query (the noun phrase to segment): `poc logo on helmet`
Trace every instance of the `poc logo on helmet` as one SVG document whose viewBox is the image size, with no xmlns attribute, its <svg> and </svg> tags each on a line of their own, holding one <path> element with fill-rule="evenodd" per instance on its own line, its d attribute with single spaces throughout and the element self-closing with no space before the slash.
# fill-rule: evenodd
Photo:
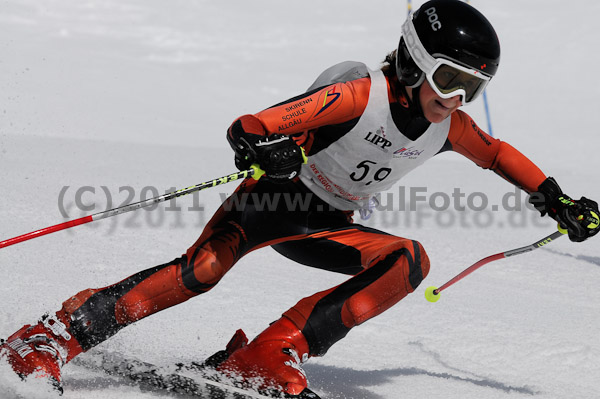
<svg viewBox="0 0 600 399">
<path fill-rule="evenodd" d="M 436 31 L 440 29 L 442 25 L 437 14 L 436 15 L 436 11 L 435 7 L 433 7 L 426 9 L 425 12 L 428 16 L 428 19 L 431 25 L 432 30 Z"/>
</svg>

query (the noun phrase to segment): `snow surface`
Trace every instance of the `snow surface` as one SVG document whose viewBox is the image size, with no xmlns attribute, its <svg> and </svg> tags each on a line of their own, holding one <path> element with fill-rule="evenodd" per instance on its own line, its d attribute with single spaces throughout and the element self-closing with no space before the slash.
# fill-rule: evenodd
<svg viewBox="0 0 600 399">
<path fill-rule="evenodd" d="M 1 240 L 64 221 L 61 209 L 71 218 L 123 204 L 130 189 L 137 199 L 152 192 L 189 186 L 235 170 L 223 133 L 235 116 L 256 111 L 304 91 L 323 68 L 344 60 L 361 60 L 374 68 L 396 44 L 406 11 L 406 2 L 305 1 L 301 4 L 267 0 L 218 2 L 199 0 L 3 0 L 0 4 L 0 234 Z M 486 193 L 490 207 L 484 212 L 436 212 L 424 205 L 419 212 L 384 211 L 376 214 L 367 224 L 423 242 L 433 264 L 430 274 L 418 290 L 384 314 L 354 329 L 325 356 L 305 364 L 313 388 L 326 398 L 383 399 L 441 396 L 448 398 L 600 398 L 600 317 L 600 251 L 597 239 L 576 245 L 565 238 L 534 252 L 491 263 L 443 293 L 438 304 L 427 303 L 422 295 L 426 286 L 440 285 L 477 260 L 489 255 L 530 244 L 552 232 L 555 226 L 529 209 L 520 212 L 488 211 L 512 190 L 511 185 L 455 154 L 443 154 L 408 176 L 402 184 L 427 188 L 429 198 L 436 192 Z M 594 71 L 600 45 L 596 16 L 600 14 L 600 1 L 582 0 L 573 5 L 557 0 L 504 1 L 498 2 L 471 1 L 496 25 L 503 51 L 501 68 L 488 90 L 494 133 L 529 156 L 569 194 L 600 199 L 597 119 L 600 83 Z M 43 237 L 0 250 L 1 284 L 0 337 L 6 337 L 82 289 L 109 285 L 138 271 L 176 258 L 192 244 L 224 195 L 235 188 L 231 185 L 189 196 L 151 212 L 144 210 Z M 97 348 L 159 364 L 202 359 L 222 348 L 238 327 L 253 337 L 299 299 L 342 282 L 346 277 L 297 265 L 267 248 L 244 257 L 213 291 L 130 326 Z M 64 368 L 65 399 L 157 398 L 164 397 L 72 363 Z M 41 382 L 21 384 L 5 364 L 0 364 L 0 397 L 45 398 L 51 396 Z M 73 204 L 77 188 L 95 188 L 83 194 L 83 203 L 97 208 L 83 212 Z M 486 128 L 482 101 L 465 109 Z M 398 202 L 398 188 L 391 191 Z"/>
</svg>

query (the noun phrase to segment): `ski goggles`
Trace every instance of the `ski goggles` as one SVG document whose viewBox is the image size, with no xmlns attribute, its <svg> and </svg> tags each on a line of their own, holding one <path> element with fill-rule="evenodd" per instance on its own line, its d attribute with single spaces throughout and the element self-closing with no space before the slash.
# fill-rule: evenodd
<svg viewBox="0 0 600 399">
<path fill-rule="evenodd" d="M 476 71 L 469 69 L 445 59 L 439 59 L 432 72 L 426 73 L 426 77 L 432 88 L 441 98 L 449 98 L 458 95 L 463 96 L 463 104 L 469 103 L 478 97 L 488 84 L 490 78 Z"/>
<path fill-rule="evenodd" d="M 485 75 L 479 71 L 464 66 L 450 59 L 444 58 L 436 58 L 428 53 L 418 37 L 412 19 L 409 17 L 402 27 L 402 34 L 408 51 L 418 67 L 423 71 L 426 78 L 432 88 L 438 96 L 445 99 L 453 97 L 460 94 L 463 106 L 475 100 L 483 91 L 489 82 L 491 77 Z"/>
</svg>

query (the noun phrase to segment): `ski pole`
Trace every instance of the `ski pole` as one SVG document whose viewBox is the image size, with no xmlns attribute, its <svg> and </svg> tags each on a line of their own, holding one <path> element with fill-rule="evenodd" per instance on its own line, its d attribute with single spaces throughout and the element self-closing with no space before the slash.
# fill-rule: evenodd
<svg viewBox="0 0 600 399">
<path fill-rule="evenodd" d="M 256 165 L 252 165 L 249 169 L 237 172 L 199 184 L 182 189 L 156 197 L 104 211 L 44 228 L 9 239 L 0 242 L 0 249 L 5 247 L 18 243 L 83 224 L 121 214 L 179 197 L 202 190 L 241 179 L 251 176 L 257 180 L 265 173 Z"/>
<path fill-rule="evenodd" d="M 428 287 L 425 291 L 425 298 L 430 302 L 437 302 L 439 299 L 442 291 L 456 283 L 483 266 L 493 261 L 529 252 L 546 245 L 567 233 L 567 230 L 562 228 L 559 224 L 557 231 L 530 245 L 500 253 L 489 256 L 478 261 L 454 277 L 439 288 L 432 286 Z"/>
</svg>

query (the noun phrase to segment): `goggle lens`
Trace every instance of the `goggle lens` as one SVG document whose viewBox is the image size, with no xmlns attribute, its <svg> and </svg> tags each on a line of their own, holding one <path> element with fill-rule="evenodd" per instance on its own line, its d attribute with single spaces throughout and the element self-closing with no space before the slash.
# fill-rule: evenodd
<svg viewBox="0 0 600 399">
<path fill-rule="evenodd" d="M 487 80 L 481 78 L 455 68 L 446 64 L 441 64 L 434 72 L 432 78 L 433 82 L 438 90 L 445 95 L 450 94 L 461 89 L 466 93 L 465 97 L 465 102 L 470 102 L 481 91 L 480 89 L 487 84 Z"/>
</svg>

